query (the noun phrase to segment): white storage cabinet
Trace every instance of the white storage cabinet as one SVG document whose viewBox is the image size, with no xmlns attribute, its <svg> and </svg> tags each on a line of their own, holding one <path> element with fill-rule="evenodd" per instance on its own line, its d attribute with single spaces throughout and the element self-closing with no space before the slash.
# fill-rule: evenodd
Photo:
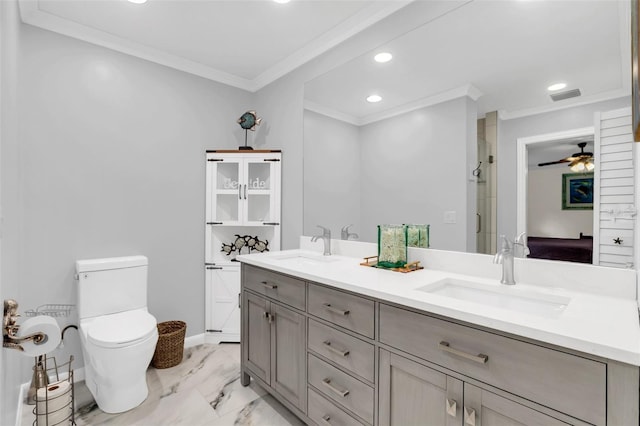
<svg viewBox="0 0 640 426">
<path fill-rule="evenodd" d="M 240 280 L 240 265 L 234 258 L 239 254 L 258 252 L 266 246 L 269 251 L 280 250 L 281 178 L 281 151 L 251 150 L 236 151 L 216 150 L 206 152 L 206 214 L 205 237 L 205 339 L 207 343 L 240 342 L 240 314 L 239 310 Z M 223 245 L 228 250 L 223 252 Z"/>
</svg>

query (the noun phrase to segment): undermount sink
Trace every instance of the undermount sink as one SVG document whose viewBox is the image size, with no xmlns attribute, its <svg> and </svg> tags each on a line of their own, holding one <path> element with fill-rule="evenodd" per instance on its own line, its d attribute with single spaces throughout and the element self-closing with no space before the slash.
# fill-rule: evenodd
<svg viewBox="0 0 640 426">
<path fill-rule="evenodd" d="M 279 263 L 286 264 L 292 266 L 300 266 L 319 265 L 337 261 L 338 259 L 329 256 L 317 255 L 301 253 L 296 253 L 292 254 L 287 254 L 275 256 L 271 258 Z"/>
<path fill-rule="evenodd" d="M 540 293 L 533 291 L 522 290 L 514 286 L 495 286 L 451 278 L 446 278 L 435 283 L 424 286 L 417 289 L 419 291 L 493 307 L 543 316 L 556 316 L 561 314 L 571 300 L 569 297 Z"/>
</svg>

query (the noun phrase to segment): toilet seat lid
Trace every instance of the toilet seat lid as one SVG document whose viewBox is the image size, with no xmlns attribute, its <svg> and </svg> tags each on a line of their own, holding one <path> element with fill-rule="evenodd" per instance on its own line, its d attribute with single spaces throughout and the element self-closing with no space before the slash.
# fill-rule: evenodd
<svg viewBox="0 0 640 426">
<path fill-rule="evenodd" d="M 106 347 L 112 347 L 129 346 L 146 339 L 153 335 L 157 330 L 157 322 L 155 318 L 145 310 L 133 310 L 109 315 L 101 317 L 95 319 L 88 331 L 88 340 L 99 346 Z"/>
</svg>

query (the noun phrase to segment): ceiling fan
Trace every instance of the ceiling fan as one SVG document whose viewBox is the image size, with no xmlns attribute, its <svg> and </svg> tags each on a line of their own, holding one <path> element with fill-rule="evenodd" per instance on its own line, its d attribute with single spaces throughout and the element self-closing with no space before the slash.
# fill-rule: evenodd
<svg viewBox="0 0 640 426">
<path fill-rule="evenodd" d="M 586 142 L 579 142 L 578 147 L 582 150 L 578 153 L 574 153 L 569 157 L 555 161 L 549 162 L 539 163 L 538 165 L 539 167 L 544 166 L 563 163 L 571 163 L 567 166 L 569 166 L 573 172 L 588 172 L 592 171 L 595 167 L 593 163 L 593 153 L 583 151 L 587 144 Z"/>
</svg>

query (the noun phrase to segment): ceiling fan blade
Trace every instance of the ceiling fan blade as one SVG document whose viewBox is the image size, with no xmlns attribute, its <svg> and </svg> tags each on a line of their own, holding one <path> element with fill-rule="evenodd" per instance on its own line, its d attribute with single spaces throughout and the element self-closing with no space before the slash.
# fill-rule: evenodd
<svg viewBox="0 0 640 426">
<path fill-rule="evenodd" d="M 538 165 L 539 167 L 544 166 L 556 164 L 567 163 L 572 161 L 568 159 L 561 159 L 563 160 L 559 160 L 551 162 L 539 163 Z"/>
</svg>

